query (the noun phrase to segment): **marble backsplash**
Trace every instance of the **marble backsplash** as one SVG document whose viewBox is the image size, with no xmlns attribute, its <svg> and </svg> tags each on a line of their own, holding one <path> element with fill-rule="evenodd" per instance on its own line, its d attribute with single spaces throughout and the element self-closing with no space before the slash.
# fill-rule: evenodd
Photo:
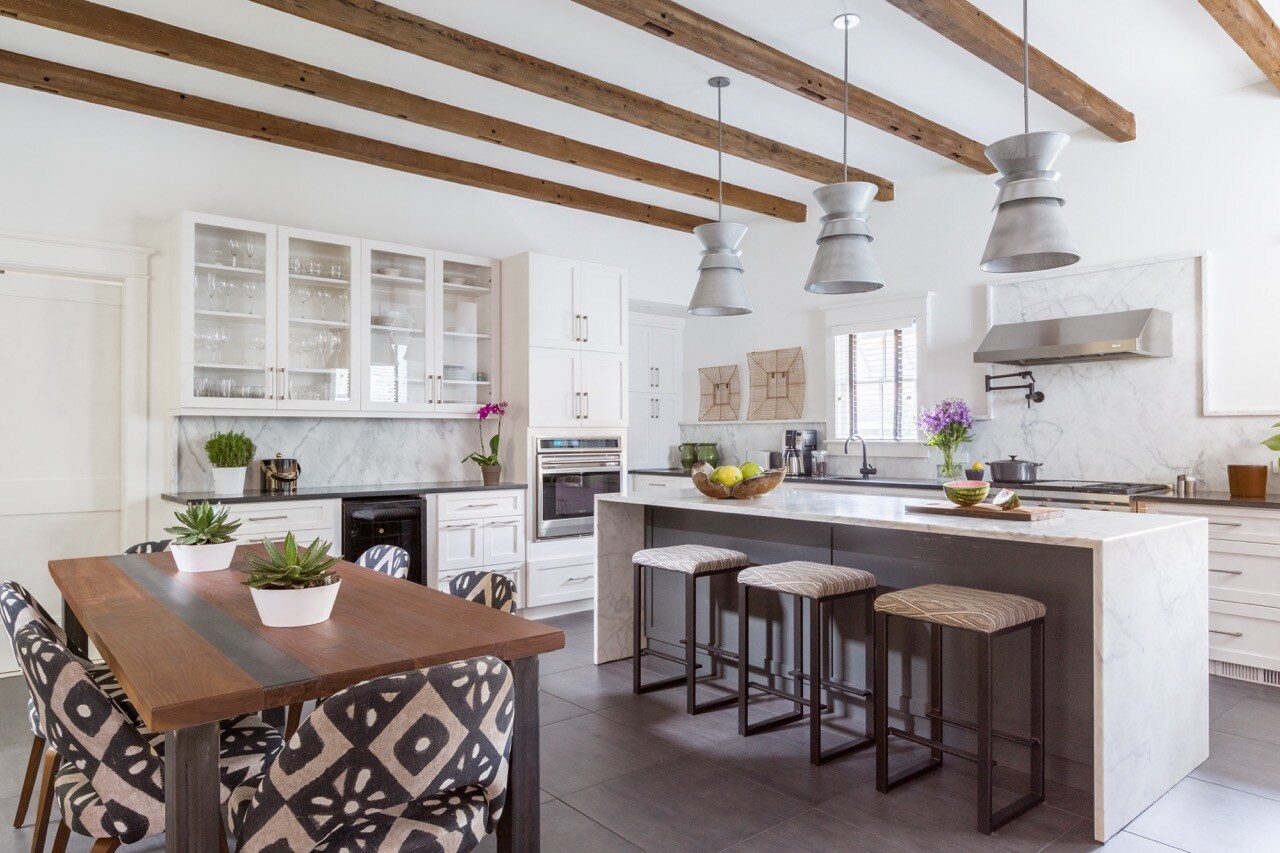
<svg viewBox="0 0 1280 853">
<path fill-rule="evenodd" d="M 203 445 L 213 431 L 243 430 L 258 446 L 257 459 L 269 458 L 279 454 L 300 460 L 303 472 L 301 481 L 307 485 L 354 485 L 479 479 L 477 465 L 459 461 L 479 446 L 475 420 L 459 420 L 363 418 L 180 417 L 174 422 L 175 460 L 172 487 L 178 491 L 202 491 L 212 488 L 212 476 Z"/>
<path fill-rule="evenodd" d="M 826 424 L 822 422 L 798 421 L 774 421 L 758 423 L 746 422 L 725 422 L 681 423 L 680 428 L 681 442 L 716 442 L 723 464 L 740 464 L 746 461 L 745 454 L 749 451 L 781 451 L 784 446 L 784 432 L 789 429 L 818 429 L 820 440 L 825 438 Z"/>
</svg>

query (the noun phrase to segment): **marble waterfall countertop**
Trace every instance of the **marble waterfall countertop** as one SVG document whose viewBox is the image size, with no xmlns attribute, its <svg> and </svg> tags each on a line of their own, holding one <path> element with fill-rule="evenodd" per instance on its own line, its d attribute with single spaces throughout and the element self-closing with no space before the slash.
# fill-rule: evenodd
<svg viewBox="0 0 1280 853">
<path fill-rule="evenodd" d="M 1035 523 L 907 513 L 906 505 L 939 502 L 937 497 L 919 499 L 791 488 L 784 485 L 764 496 L 749 500 L 719 500 L 706 497 L 693 488 L 660 494 L 608 495 L 597 498 L 601 501 L 807 521 L 868 526 L 902 530 L 1090 548 L 1112 541 L 1179 527 L 1198 526 L 1207 529 L 1207 521 L 1197 517 L 1065 509 L 1065 517 Z"/>
</svg>

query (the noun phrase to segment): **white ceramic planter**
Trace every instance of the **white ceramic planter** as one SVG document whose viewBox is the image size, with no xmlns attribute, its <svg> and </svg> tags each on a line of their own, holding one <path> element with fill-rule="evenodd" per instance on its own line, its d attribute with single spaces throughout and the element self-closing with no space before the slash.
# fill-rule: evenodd
<svg viewBox="0 0 1280 853">
<path fill-rule="evenodd" d="M 320 623 L 329 619 L 341 585 L 341 580 L 327 586 L 298 590 L 271 590 L 249 589 L 263 625 L 269 627 L 298 627 Z"/>
<path fill-rule="evenodd" d="M 188 572 L 202 572 L 222 570 L 229 567 L 234 557 L 235 549 L 238 543 L 234 539 L 229 542 L 211 545 L 184 545 L 174 544 L 169 547 L 179 571 Z"/>
<path fill-rule="evenodd" d="M 212 468 L 215 493 L 219 495 L 242 495 L 244 491 L 246 475 L 246 467 L 220 468 Z"/>
</svg>

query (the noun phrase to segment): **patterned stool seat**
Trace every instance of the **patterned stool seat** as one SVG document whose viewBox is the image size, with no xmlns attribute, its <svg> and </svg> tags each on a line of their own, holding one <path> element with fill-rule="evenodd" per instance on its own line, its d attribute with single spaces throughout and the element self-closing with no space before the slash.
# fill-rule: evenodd
<svg viewBox="0 0 1280 853">
<path fill-rule="evenodd" d="M 738 583 L 814 599 L 827 598 L 856 592 L 877 587 L 876 577 L 866 570 L 807 561 L 789 561 L 781 563 L 748 568 L 738 575 Z"/>
<path fill-rule="evenodd" d="M 941 584 L 930 584 L 879 596 L 875 603 L 875 609 L 897 616 L 983 633 L 994 633 L 1043 618 L 1046 611 L 1042 603 L 1023 596 Z"/>
<path fill-rule="evenodd" d="M 633 557 L 633 563 L 642 566 L 695 575 L 710 573 L 746 567 L 750 561 L 746 554 L 733 550 L 699 545 L 678 545 L 668 547 L 648 549 L 636 552 Z"/>
</svg>

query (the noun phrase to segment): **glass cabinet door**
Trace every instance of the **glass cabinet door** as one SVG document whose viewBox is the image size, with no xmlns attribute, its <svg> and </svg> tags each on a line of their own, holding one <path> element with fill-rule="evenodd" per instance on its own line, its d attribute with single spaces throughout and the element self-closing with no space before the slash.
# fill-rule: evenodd
<svg viewBox="0 0 1280 853">
<path fill-rule="evenodd" d="M 436 403 L 435 266 L 432 251 L 392 244 L 363 241 L 367 284 L 365 309 L 367 368 L 364 378 L 365 408 L 387 411 L 429 411 Z"/>
<path fill-rule="evenodd" d="M 282 318 L 277 354 L 282 409 L 345 409 L 358 407 L 357 378 L 354 368 L 358 334 L 351 318 L 358 316 L 357 292 L 352 283 L 360 279 L 358 240 L 291 229 L 280 229 L 280 280 L 288 283 L 280 289 L 279 306 Z"/>
<path fill-rule="evenodd" d="M 275 238 L 272 227 L 238 220 L 184 214 L 182 224 L 184 280 L 183 363 L 191 366 L 184 374 L 183 400 L 190 406 L 230 408 L 274 408 L 276 335 L 274 293 Z"/>
<path fill-rule="evenodd" d="M 481 258 L 437 253 L 437 267 L 440 283 L 440 349 L 437 411 L 471 412 L 479 405 L 494 401 L 493 392 L 496 383 L 498 322 L 497 276 L 494 262 Z"/>
</svg>

